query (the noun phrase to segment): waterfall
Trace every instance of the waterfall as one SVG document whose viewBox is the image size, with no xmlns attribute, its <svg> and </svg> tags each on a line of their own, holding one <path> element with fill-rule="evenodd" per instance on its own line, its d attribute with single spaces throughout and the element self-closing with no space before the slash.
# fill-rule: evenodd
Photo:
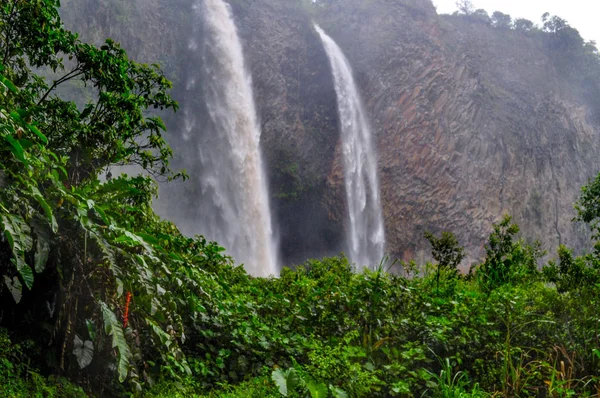
<svg viewBox="0 0 600 398">
<path fill-rule="evenodd" d="M 253 97 L 252 82 L 245 65 L 241 44 L 229 5 L 221 0 L 200 0 L 194 7 L 200 30 L 196 32 L 189 45 L 190 52 L 194 54 L 201 52 L 200 65 L 193 65 L 186 87 L 188 100 L 184 112 L 184 137 L 187 155 L 184 164 L 196 164 L 190 174 L 196 187 L 194 209 L 186 209 L 191 218 L 183 221 L 183 231 L 187 233 L 200 233 L 224 246 L 236 261 L 244 264 L 247 271 L 256 276 L 265 276 L 278 273 L 276 247 L 271 221 L 267 182 L 260 149 L 260 129 Z M 201 116 L 193 100 L 202 97 L 205 116 Z M 198 33 L 203 33 L 198 46 Z"/>
<path fill-rule="evenodd" d="M 349 229 L 347 239 L 350 260 L 358 266 L 375 266 L 380 262 L 384 254 L 385 241 L 383 220 L 377 174 L 377 161 L 372 142 L 370 126 L 357 88 L 352 74 L 352 70 L 348 61 L 339 47 L 318 25 L 314 26 L 321 39 L 330 62 L 334 79 L 341 129 L 342 144 L 345 184 L 349 216 Z"/>
</svg>

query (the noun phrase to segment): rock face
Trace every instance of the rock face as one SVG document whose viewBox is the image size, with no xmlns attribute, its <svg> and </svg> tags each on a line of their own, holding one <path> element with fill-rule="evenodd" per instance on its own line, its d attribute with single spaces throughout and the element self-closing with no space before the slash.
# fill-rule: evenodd
<svg viewBox="0 0 600 398">
<path fill-rule="evenodd" d="M 263 0 L 255 0 L 250 3 L 239 1 L 233 2 L 233 11 L 238 18 L 237 23 L 253 78 L 254 92 L 261 121 L 262 135 L 261 141 L 269 171 L 273 208 L 279 227 L 283 263 L 300 262 L 307 258 L 339 253 L 342 249 L 343 235 L 342 219 L 331 216 L 345 200 L 332 204 L 326 189 L 326 180 L 333 164 L 335 147 L 339 140 L 336 98 L 329 62 L 322 45 L 312 26 L 312 22 L 299 2 Z"/>
<path fill-rule="evenodd" d="M 261 142 L 267 162 L 276 223 L 279 229 L 283 259 L 287 263 L 342 251 L 346 210 L 335 95 L 329 63 L 310 20 L 315 19 L 333 37 L 349 59 L 368 111 L 379 154 L 379 170 L 388 252 L 401 259 L 421 259 L 428 249 L 423 232 L 453 231 L 467 248 L 471 260 L 479 259 L 493 222 L 510 213 L 522 227 L 523 236 L 540 239 L 550 251 L 560 242 L 578 248 L 586 241 L 580 226 L 572 223 L 572 206 L 582 184 L 600 170 L 597 160 L 600 126 L 592 122 L 591 109 L 553 66 L 553 61 L 538 38 L 532 35 L 497 29 L 457 17 L 438 16 L 429 0 L 347 0 L 319 11 L 288 0 L 231 1 L 251 73 L 262 130 Z M 64 17 L 76 31 L 105 30 L 90 38 L 113 34 L 133 54 L 147 61 L 168 58 L 166 67 L 175 83 L 175 96 L 187 68 L 199 67 L 186 61 L 185 37 L 190 31 L 186 14 L 193 0 L 179 0 L 169 12 L 163 11 L 175 3 L 164 0 L 136 0 L 122 16 L 107 5 L 93 12 L 90 0 L 68 0 Z M 170 141 L 177 150 L 180 119 L 168 120 L 173 134 Z"/>
<path fill-rule="evenodd" d="M 190 12 L 192 0 L 174 0 L 170 1 L 158 0 L 62 0 L 60 14 L 67 28 L 77 32 L 82 40 L 96 44 L 100 44 L 109 37 L 121 43 L 126 49 L 130 57 L 141 62 L 158 63 L 165 69 L 169 71 L 172 79 L 176 79 L 181 69 L 181 52 L 187 43 L 180 36 L 191 23 Z"/>
<path fill-rule="evenodd" d="M 440 18 L 416 11 L 397 2 L 381 2 L 364 13 L 359 12 L 361 1 L 343 5 L 344 10 L 333 10 L 327 21 L 332 27 L 331 32 L 347 53 L 362 83 L 363 93 L 379 142 L 381 181 L 389 250 L 408 260 L 425 248 L 422 236 L 424 231 L 440 232 L 444 230 L 454 231 L 474 259 L 479 258 L 492 223 L 506 214 L 511 214 L 522 227 L 524 237 L 538 238 L 550 249 L 561 243 L 576 247 L 582 244 L 573 217 L 572 205 L 582 184 L 598 170 L 597 156 L 600 130 L 591 124 L 590 110 L 577 98 L 576 91 L 561 83 L 565 80 L 553 70 L 552 63 L 539 40 L 514 31 L 504 31 L 454 17 Z M 333 170 L 329 181 L 333 186 L 339 185 L 338 172 Z"/>
</svg>

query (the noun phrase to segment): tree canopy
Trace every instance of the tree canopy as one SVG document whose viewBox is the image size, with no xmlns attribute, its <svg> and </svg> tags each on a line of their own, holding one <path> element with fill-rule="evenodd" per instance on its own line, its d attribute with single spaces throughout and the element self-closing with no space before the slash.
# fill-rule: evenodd
<svg viewBox="0 0 600 398">
<path fill-rule="evenodd" d="M 162 137 L 165 127 L 159 117 L 145 114 L 151 109 L 177 109 L 177 103 L 166 93 L 172 86 L 157 65 L 148 66 L 131 61 L 117 43 L 108 40 L 99 48 L 78 40 L 77 35 L 64 29 L 58 14 L 59 0 L 29 1 L 14 0 L 7 3 L 0 14 L 0 45 L 3 50 L 2 64 L 5 68 L 5 76 L 21 89 L 14 97 L 14 106 L 28 109 L 27 118 L 42 130 L 52 132 L 48 136 L 48 148 L 73 160 L 68 177 L 70 183 L 77 183 L 95 176 L 101 170 L 111 165 L 139 165 L 153 175 L 171 178 L 181 176 L 168 168 L 172 152 Z M 77 81 L 89 88 L 94 98 L 79 108 L 71 101 L 63 100 L 57 93 L 58 87 Z M 58 76 L 50 82 L 31 68 L 46 70 Z"/>
</svg>

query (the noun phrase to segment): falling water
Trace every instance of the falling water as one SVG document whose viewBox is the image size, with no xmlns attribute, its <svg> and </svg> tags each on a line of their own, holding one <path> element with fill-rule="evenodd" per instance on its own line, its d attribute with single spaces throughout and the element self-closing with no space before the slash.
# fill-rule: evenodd
<svg viewBox="0 0 600 398">
<path fill-rule="evenodd" d="M 377 162 L 371 139 L 371 131 L 358 90 L 354 81 L 350 64 L 339 47 L 318 25 L 314 26 L 320 36 L 332 68 L 340 118 L 345 178 L 345 184 L 349 215 L 349 223 L 348 244 L 350 260 L 360 266 L 374 266 L 380 262 L 383 256 L 385 242 L 384 229 L 377 174 Z"/>
<path fill-rule="evenodd" d="M 203 30 L 201 49 L 193 39 L 189 47 L 192 52 L 202 51 L 201 67 L 196 65 L 196 72 L 189 77 L 187 85 L 188 94 L 202 95 L 206 109 L 206 117 L 201 128 L 197 110 L 191 105 L 184 112 L 185 119 L 184 137 L 187 145 L 197 145 L 197 161 L 201 163 L 192 177 L 196 177 L 200 187 L 193 228 L 196 233 L 203 233 L 207 238 L 215 240 L 228 249 L 235 260 L 243 263 L 248 272 L 259 277 L 277 273 L 275 242 L 271 222 L 267 184 L 260 151 L 260 131 L 253 96 L 251 79 L 245 67 L 242 49 L 229 5 L 221 0 L 200 0 L 194 8 Z"/>
</svg>

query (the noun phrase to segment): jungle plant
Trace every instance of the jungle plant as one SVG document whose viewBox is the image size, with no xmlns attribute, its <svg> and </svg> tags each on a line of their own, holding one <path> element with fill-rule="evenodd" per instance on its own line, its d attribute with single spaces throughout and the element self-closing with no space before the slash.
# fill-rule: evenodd
<svg viewBox="0 0 600 398">
<path fill-rule="evenodd" d="M 125 52 L 110 40 L 99 48 L 80 42 L 76 35 L 64 29 L 58 15 L 56 0 L 28 1 L 13 0 L 0 7 L 0 36 L 4 66 L 0 66 L 0 183 L 0 228 L 4 237 L 0 243 L 0 255 L 5 259 L 0 266 L 3 288 L 0 293 L 12 296 L 15 305 L 3 309 L 3 315 L 11 314 L 12 327 L 27 330 L 27 319 L 42 319 L 50 324 L 48 332 L 35 338 L 52 342 L 51 367 L 71 375 L 83 367 L 112 376 L 112 369 L 100 365 L 108 357 L 115 357 L 117 380 L 128 379 L 139 389 L 141 380 L 150 378 L 148 371 L 143 378 L 140 370 L 150 367 L 145 360 L 149 353 L 156 354 L 153 362 L 182 374 L 191 372 L 179 345 L 185 338 L 180 312 L 181 304 L 171 292 L 196 288 L 184 285 L 185 276 L 173 271 L 185 268 L 190 260 L 202 265 L 200 259 L 215 250 L 205 241 L 191 239 L 185 244 L 200 249 L 192 253 L 168 253 L 163 247 L 172 245 L 178 234 L 173 226 L 171 235 L 159 234 L 162 225 L 151 209 L 151 199 L 156 193 L 156 184 L 148 177 L 120 177 L 100 183 L 97 176 L 105 167 L 116 164 L 139 164 L 154 176 L 179 177 L 167 167 L 171 152 L 161 136 L 164 126 L 158 117 L 147 115 L 147 108 L 176 109 L 176 104 L 167 93 L 170 84 L 157 66 L 140 65 L 128 59 Z M 62 100 L 55 92 L 58 86 L 77 79 L 92 87 L 97 94 L 96 99 L 79 109 L 74 103 Z M 50 84 L 33 71 L 34 67 L 66 72 Z M 127 296 L 133 298 L 125 325 L 121 319 Z M 62 57 L 70 58 L 72 67 L 66 68 Z M 217 255 L 210 260 L 227 262 L 224 257 Z"/>
<path fill-rule="evenodd" d="M 581 194 L 575 205 L 575 209 L 577 212 L 576 220 L 587 223 L 593 231 L 593 238 L 599 242 L 600 242 L 600 174 L 594 179 L 591 180 L 581 188 Z M 600 243 L 596 243 L 595 250 L 596 257 L 600 257 Z"/>
<path fill-rule="evenodd" d="M 514 240 L 520 229 L 517 224 L 512 223 L 512 218 L 507 214 L 499 224 L 494 224 L 492 232 L 485 247 L 486 253 L 486 259 L 476 272 L 480 287 L 485 291 L 489 292 L 509 282 L 518 283 L 530 280 L 534 280 L 537 276 L 538 261 L 546 253 L 541 249 L 541 244 L 538 240 L 532 245 L 528 245 L 522 240 Z"/>
<path fill-rule="evenodd" d="M 298 395 L 301 396 L 307 396 L 311 398 L 325 398 L 329 397 L 338 398 L 347 398 L 348 394 L 343 390 L 330 384 L 327 386 L 324 382 L 314 379 L 307 373 L 296 363 L 295 366 L 284 370 L 280 368 L 274 370 L 271 375 L 272 380 L 278 388 L 280 394 L 285 397 Z"/>
<path fill-rule="evenodd" d="M 432 396 L 442 398 L 484 398 L 490 396 L 486 392 L 479 388 L 479 384 L 475 383 L 472 387 L 466 373 L 462 371 L 454 373 L 450 364 L 450 360 L 447 357 L 442 363 L 442 369 L 439 374 L 432 373 L 432 379 L 429 383 L 433 386 L 435 386 Z"/>
<path fill-rule="evenodd" d="M 428 240 L 432 247 L 432 256 L 438 263 L 436 274 L 436 286 L 439 290 L 439 282 L 441 271 L 442 269 L 456 273 L 458 270 L 458 265 L 461 263 L 465 256 L 464 249 L 459 243 L 454 234 L 444 231 L 440 238 L 436 238 L 432 233 L 428 232 L 425 233 L 425 238 Z"/>
</svg>

